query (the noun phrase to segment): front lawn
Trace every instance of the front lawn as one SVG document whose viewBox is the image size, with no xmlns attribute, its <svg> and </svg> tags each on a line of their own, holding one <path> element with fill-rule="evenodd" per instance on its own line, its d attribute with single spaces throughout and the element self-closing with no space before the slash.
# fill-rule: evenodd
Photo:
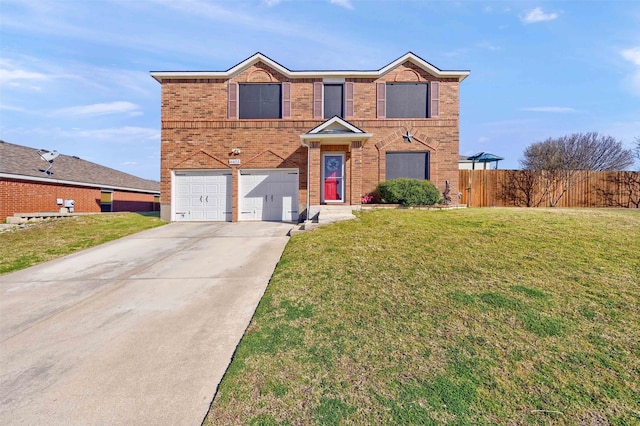
<svg viewBox="0 0 640 426">
<path fill-rule="evenodd" d="M 159 218 L 157 213 L 110 213 L 108 214 L 98 214 L 82 215 L 50 220 L 28 224 L 25 228 L 18 228 L 0 233 L 0 274 L 18 270 L 46 261 L 138 232 L 165 224 Z"/>
<path fill-rule="evenodd" d="M 640 212 L 631 210 L 568 210 L 487 208 L 439 211 L 383 210 L 359 214 L 358 219 L 327 226 L 291 238 L 252 321 L 221 384 L 205 424 L 636 424 L 640 419 Z"/>
</svg>

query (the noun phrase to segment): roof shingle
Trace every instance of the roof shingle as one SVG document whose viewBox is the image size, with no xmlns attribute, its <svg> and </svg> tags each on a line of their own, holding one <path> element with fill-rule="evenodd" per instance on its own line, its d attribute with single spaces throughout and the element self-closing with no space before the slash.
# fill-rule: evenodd
<svg viewBox="0 0 640 426">
<path fill-rule="evenodd" d="M 14 144 L 0 140 L 0 174 L 18 175 L 52 181 L 50 182 L 65 181 L 107 188 L 114 188 L 140 190 L 146 192 L 159 192 L 160 188 L 159 182 L 138 177 L 84 160 L 77 157 L 60 154 L 54 161 L 49 175 L 43 172 L 50 166 L 40 156 L 37 149 Z"/>
</svg>

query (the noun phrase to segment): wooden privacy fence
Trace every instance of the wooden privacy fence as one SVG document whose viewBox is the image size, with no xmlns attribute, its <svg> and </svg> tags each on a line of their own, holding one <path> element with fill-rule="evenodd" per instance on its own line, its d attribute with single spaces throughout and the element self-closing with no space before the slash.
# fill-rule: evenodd
<svg viewBox="0 0 640 426">
<path fill-rule="evenodd" d="M 505 170 L 459 170 L 459 181 L 460 203 L 473 207 L 510 206 L 537 207 L 615 207 L 640 208 L 640 172 L 545 171 Z"/>
</svg>

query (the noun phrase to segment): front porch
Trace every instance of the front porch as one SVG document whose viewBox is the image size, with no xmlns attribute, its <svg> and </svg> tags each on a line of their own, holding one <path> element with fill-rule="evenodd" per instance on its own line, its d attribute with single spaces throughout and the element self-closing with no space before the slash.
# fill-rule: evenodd
<svg viewBox="0 0 640 426">
<path fill-rule="evenodd" d="M 306 206 L 311 206 L 308 216 L 312 218 L 319 213 L 321 207 L 336 207 L 332 210 L 339 211 L 341 207 L 351 208 L 361 204 L 363 154 L 363 146 L 373 134 L 367 133 L 336 116 L 306 133 L 300 135 L 301 144 L 308 149 L 307 190 Z"/>
</svg>

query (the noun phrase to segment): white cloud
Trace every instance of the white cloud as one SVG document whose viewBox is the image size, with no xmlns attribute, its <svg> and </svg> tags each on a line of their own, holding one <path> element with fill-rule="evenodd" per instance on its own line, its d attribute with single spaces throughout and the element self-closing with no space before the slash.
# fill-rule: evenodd
<svg viewBox="0 0 640 426">
<path fill-rule="evenodd" d="M 264 0 L 264 2 L 267 6 L 271 7 L 276 5 L 280 3 L 281 3 L 282 0 Z"/>
<path fill-rule="evenodd" d="M 69 137 L 77 137 L 85 140 L 98 139 L 108 139 L 116 141 L 122 141 L 128 143 L 132 140 L 149 140 L 160 141 L 160 132 L 158 129 L 154 129 L 141 127 L 125 126 L 126 127 L 88 130 L 76 130 L 63 132 L 63 135 Z"/>
<path fill-rule="evenodd" d="M 51 115 L 54 116 L 97 116 L 117 114 L 127 114 L 130 116 L 142 115 L 142 112 L 139 106 L 130 102 L 124 101 L 115 101 L 117 102 L 105 103 L 100 103 L 59 109 L 54 111 Z"/>
<path fill-rule="evenodd" d="M 14 111 L 19 112 L 28 112 L 26 109 L 5 104 L 0 103 L 0 110 Z"/>
<path fill-rule="evenodd" d="M 347 9 L 354 9 L 353 5 L 352 5 L 350 0 L 330 0 L 330 3 L 336 5 L 343 7 Z"/>
<path fill-rule="evenodd" d="M 492 51 L 497 51 L 502 50 L 502 48 L 491 43 L 487 41 L 483 41 L 477 44 L 478 47 L 484 49 Z"/>
<path fill-rule="evenodd" d="M 4 85 L 12 87 L 21 87 L 25 86 L 25 82 L 28 82 L 27 86 L 28 86 L 32 89 L 39 90 L 39 87 L 30 84 L 37 81 L 44 81 L 49 80 L 51 76 L 43 73 L 25 69 L 17 66 L 14 62 L 6 59 L 0 59 L 0 85 Z"/>
<path fill-rule="evenodd" d="M 621 51 L 622 57 L 632 63 L 636 66 L 630 75 L 625 79 L 625 83 L 635 94 L 640 95 L 640 46 L 628 49 Z"/>
<path fill-rule="evenodd" d="M 548 106 L 546 107 L 529 107 L 523 108 L 520 110 L 527 111 L 539 112 L 562 113 L 573 113 L 577 111 L 574 108 L 566 107 Z"/>
<path fill-rule="evenodd" d="M 137 165 L 138 163 L 134 161 L 127 161 L 120 163 L 120 164 L 124 166 L 133 165 Z"/>
<path fill-rule="evenodd" d="M 549 13 L 545 13 L 541 7 L 537 7 L 520 16 L 520 19 L 523 23 L 528 24 L 541 22 L 555 20 L 560 16 L 555 12 Z"/>
<path fill-rule="evenodd" d="M 628 49 L 622 51 L 621 53 L 624 58 L 632 62 L 636 65 L 640 66 L 640 46 L 637 47 Z"/>
</svg>

